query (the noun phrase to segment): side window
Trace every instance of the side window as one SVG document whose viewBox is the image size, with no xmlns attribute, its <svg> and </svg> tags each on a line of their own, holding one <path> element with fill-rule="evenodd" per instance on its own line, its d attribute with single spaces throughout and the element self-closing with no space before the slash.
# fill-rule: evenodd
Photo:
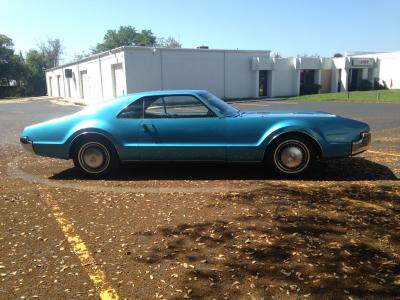
<svg viewBox="0 0 400 300">
<path fill-rule="evenodd" d="M 144 99 L 140 99 L 132 103 L 119 113 L 118 118 L 138 119 L 141 119 L 143 116 L 143 109 Z"/>
<path fill-rule="evenodd" d="M 196 98 L 192 96 L 188 95 L 178 95 L 174 96 L 165 96 L 164 101 L 167 115 L 171 118 L 194 118 L 209 117 L 213 117 L 214 113 L 208 109 L 205 105 Z"/>
<path fill-rule="evenodd" d="M 168 117 L 164 103 L 164 101 L 163 97 L 147 97 L 145 100 L 145 104 L 144 117 L 149 119 L 152 118 L 164 118 Z"/>
</svg>

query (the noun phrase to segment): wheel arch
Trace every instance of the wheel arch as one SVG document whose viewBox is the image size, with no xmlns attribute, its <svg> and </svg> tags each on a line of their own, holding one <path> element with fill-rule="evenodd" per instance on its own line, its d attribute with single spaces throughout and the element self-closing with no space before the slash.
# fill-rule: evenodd
<svg viewBox="0 0 400 300">
<path fill-rule="evenodd" d="M 295 129 L 291 130 L 287 130 L 274 134 L 273 136 L 266 144 L 264 152 L 264 159 L 265 159 L 269 152 L 274 146 L 277 142 L 285 138 L 290 137 L 301 137 L 310 142 L 312 145 L 316 153 L 317 157 L 322 157 L 323 153 L 323 148 L 320 141 L 316 138 L 313 134 L 306 131 Z"/>
<path fill-rule="evenodd" d="M 118 158 L 120 157 L 119 153 L 114 141 L 113 140 L 109 135 L 109 134 L 95 130 L 86 129 L 81 131 L 77 133 L 72 137 L 70 139 L 68 152 L 69 158 L 72 158 L 77 145 L 81 141 L 87 139 L 94 138 L 96 137 L 104 140 L 114 149 L 118 156 Z"/>
</svg>

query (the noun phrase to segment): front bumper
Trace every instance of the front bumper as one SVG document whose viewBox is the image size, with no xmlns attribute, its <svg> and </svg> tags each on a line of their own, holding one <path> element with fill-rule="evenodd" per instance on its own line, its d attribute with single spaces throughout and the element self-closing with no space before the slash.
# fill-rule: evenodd
<svg viewBox="0 0 400 300">
<path fill-rule="evenodd" d="M 360 135 L 360 139 L 356 141 L 352 142 L 352 150 L 351 154 L 354 155 L 358 154 L 367 150 L 368 149 L 371 142 L 371 133 L 369 132 L 362 132 Z"/>
<path fill-rule="evenodd" d="M 31 140 L 30 141 L 28 137 L 21 137 L 20 140 L 20 142 L 23 148 L 28 152 L 35 154 L 35 152 L 33 148 L 33 144 Z"/>
</svg>

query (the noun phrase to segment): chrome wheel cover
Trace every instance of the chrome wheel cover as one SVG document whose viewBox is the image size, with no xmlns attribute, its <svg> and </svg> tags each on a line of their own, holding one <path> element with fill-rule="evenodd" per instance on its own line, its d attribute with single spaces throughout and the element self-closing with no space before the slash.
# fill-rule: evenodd
<svg viewBox="0 0 400 300">
<path fill-rule="evenodd" d="M 110 163 L 110 155 L 109 151 L 106 146 L 98 142 L 89 142 L 82 145 L 79 150 L 78 155 L 78 162 L 82 169 L 89 173 L 94 174 L 100 173 L 107 169 Z"/>
<path fill-rule="evenodd" d="M 307 146 L 302 142 L 298 140 L 286 140 L 279 144 L 276 148 L 274 152 L 274 161 L 275 165 L 278 169 L 284 173 L 291 174 L 295 174 L 299 173 L 305 169 L 308 165 L 310 160 L 310 152 Z"/>
</svg>

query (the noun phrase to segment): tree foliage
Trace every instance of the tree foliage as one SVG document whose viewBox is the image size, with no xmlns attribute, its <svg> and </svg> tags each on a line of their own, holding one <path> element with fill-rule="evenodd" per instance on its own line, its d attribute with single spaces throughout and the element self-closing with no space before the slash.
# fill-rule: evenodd
<svg viewBox="0 0 400 300">
<path fill-rule="evenodd" d="M 301 54 L 298 54 L 297 57 L 300 58 L 319 58 L 322 57 L 318 54 L 316 53 L 314 54 L 310 54 L 305 53 Z"/>
<path fill-rule="evenodd" d="M 32 49 L 27 52 L 25 60 L 21 52 L 17 56 L 14 52 L 12 39 L 0 33 L 0 96 L 17 96 L 44 95 L 46 92 L 46 82 L 44 70 L 58 65 L 62 52 L 62 47 L 59 39 L 49 39 L 45 42 L 38 43 L 39 49 Z"/>
<path fill-rule="evenodd" d="M 14 52 L 12 39 L 6 36 L 7 35 L 0 34 L 0 86 L 11 86 L 9 85 L 20 86 L 21 82 L 24 77 L 25 73 L 23 62 L 23 60 L 17 55 Z"/>
<path fill-rule="evenodd" d="M 172 37 L 167 37 L 169 38 L 158 38 L 156 44 L 157 47 L 170 48 L 181 48 L 182 46 L 179 42 Z"/>
<path fill-rule="evenodd" d="M 333 56 L 334 58 L 338 58 L 343 57 L 343 54 L 339 53 L 335 53 Z"/>
<path fill-rule="evenodd" d="M 30 87 L 31 94 L 36 95 L 42 95 L 46 93 L 46 82 L 44 70 L 51 66 L 49 61 L 47 57 L 42 53 L 34 49 L 32 49 L 27 53 L 25 63 L 28 70 L 27 77 L 27 82 Z"/>
<path fill-rule="evenodd" d="M 271 52 L 271 57 L 274 58 L 282 58 L 282 55 L 278 52 L 273 52 L 272 54 Z"/>
<path fill-rule="evenodd" d="M 154 46 L 156 43 L 156 37 L 151 30 L 143 30 L 139 32 L 132 26 L 120 26 L 118 30 L 108 30 L 105 35 L 103 41 L 96 46 L 92 51 L 94 53 L 98 53 L 104 51 L 110 50 L 118 47 L 125 46 L 136 46 L 140 45 L 145 46 Z"/>
<path fill-rule="evenodd" d="M 38 44 L 38 46 L 43 55 L 46 57 L 49 63 L 49 67 L 55 67 L 59 65 L 60 58 L 63 53 L 63 48 L 59 39 L 53 39 L 49 38 L 48 40 L 43 42 L 43 41 Z"/>
<path fill-rule="evenodd" d="M 6 35 L 0 34 L 0 85 L 7 85 L 14 84 L 19 85 L 23 79 L 25 74 L 24 64 L 23 60 L 20 56 L 15 54 L 13 47 L 14 45 L 11 38 L 7 37 Z"/>
</svg>

